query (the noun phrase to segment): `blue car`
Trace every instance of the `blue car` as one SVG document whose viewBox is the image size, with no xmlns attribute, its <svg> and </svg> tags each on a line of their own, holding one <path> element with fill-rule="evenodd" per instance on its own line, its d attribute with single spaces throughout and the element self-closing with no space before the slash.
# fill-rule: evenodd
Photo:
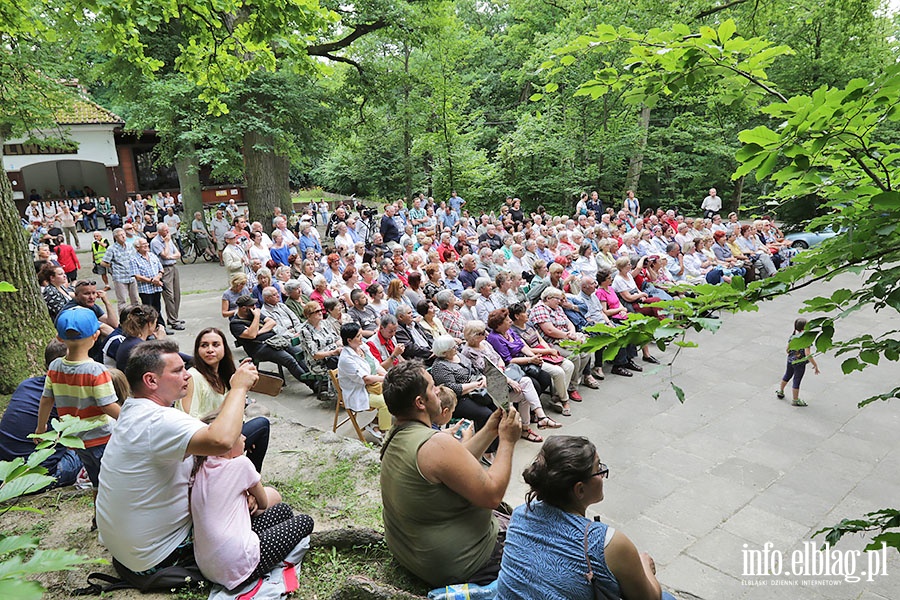
<svg viewBox="0 0 900 600">
<path fill-rule="evenodd" d="M 830 225 L 818 232 L 801 232 L 786 234 L 785 239 L 791 241 L 791 247 L 797 249 L 807 249 L 837 235 L 837 234 Z"/>
</svg>

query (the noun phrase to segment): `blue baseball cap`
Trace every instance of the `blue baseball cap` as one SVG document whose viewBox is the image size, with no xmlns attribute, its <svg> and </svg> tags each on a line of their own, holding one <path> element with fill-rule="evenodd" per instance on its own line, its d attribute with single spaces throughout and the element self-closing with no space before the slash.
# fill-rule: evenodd
<svg viewBox="0 0 900 600">
<path fill-rule="evenodd" d="M 63 340 L 81 340 L 92 336 L 100 329 L 100 323 L 96 315 L 92 310 L 82 307 L 73 307 L 60 312 L 56 321 L 56 327 L 59 337 Z"/>
</svg>

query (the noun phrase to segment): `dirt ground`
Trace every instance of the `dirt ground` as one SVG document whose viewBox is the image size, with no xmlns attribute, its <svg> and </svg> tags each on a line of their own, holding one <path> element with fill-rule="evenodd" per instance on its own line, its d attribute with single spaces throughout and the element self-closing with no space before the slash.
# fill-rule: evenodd
<svg viewBox="0 0 900 600">
<path fill-rule="evenodd" d="M 270 443 L 263 470 L 263 482 L 280 490 L 285 500 L 297 511 L 311 515 L 315 519 L 317 531 L 354 526 L 381 528 L 380 495 L 377 483 L 379 462 L 377 450 L 354 439 L 307 427 L 296 422 L 275 417 L 272 421 Z M 42 512 L 11 511 L 3 515 L 0 527 L 5 535 L 29 535 L 38 540 L 41 548 L 67 548 L 89 558 L 110 559 L 108 554 L 98 540 L 97 532 L 89 532 L 93 507 L 90 490 L 78 490 L 70 487 L 26 498 L 20 505 L 32 507 Z M 71 591 L 85 586 L 87 574 L 94 571 L 114 574 L 111 564 L 91 564 L 70 572 L 46 574 L 40 579 L 47 589 L 46 598 L 72 598 Z M 168 594 L 140 594 L 132 589 L 110 593 L 113 598 L 140 598 L 148 600 L 205 598 L 206 592 Z M 300 598 L 322 597 L 316 589 L 301 589 Z M 320 584 L 314 583 L 306 587 L 314 587 Z"/>
</svg>

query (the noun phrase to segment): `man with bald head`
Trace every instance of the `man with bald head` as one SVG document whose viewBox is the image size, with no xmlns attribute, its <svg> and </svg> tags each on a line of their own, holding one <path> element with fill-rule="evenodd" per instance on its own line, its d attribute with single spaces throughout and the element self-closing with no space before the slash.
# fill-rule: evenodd
<svg viewBox="0 0 900 600">
<path fill-rule="evenodd" d="M 174 330 L 185 330 L 185 322 L 179 318 L 179 314 L 181 295 L 179 274 L 176 265 L 181 254 L 168 225 L 162 224 L 157 227 L 157 235 L 150 243 L 150 250 L 158 257 L 163 268 L 162 291 L 162 298 L 165 304 L 167 326 Z"/>
</svg>

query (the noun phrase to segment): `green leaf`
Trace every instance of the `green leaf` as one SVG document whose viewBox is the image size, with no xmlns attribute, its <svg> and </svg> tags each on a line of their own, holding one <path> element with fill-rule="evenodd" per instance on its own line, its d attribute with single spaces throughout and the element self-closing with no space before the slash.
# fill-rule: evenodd
<svg viewBox="0 0 900 600">
<path fill-rule="evenodd" d="M 674 382 L 670 385 L 674 391 L 679 402 L 683 404 L 685 400 L 685 395 L 683 389 L 678 386 Z"/>
<path fill-rule="evenodd" d="M 872 206 L 876 208 L 896 209 L 900 207 L 900 192 L 896 191 L 886 191 L 876 195 L 872 199 Z"/>
<path fill-rule="evenodd" d="M 33 474 L 27 474 L 3 484 L 0 488 L 0 503 L 26 494 L 35 492 L 53 483 L 56 479 L 47 475 Z"/>
<path fill-rule="evenodd" d="M 35 548 L 37 545 L 33 539 L 27 536 L 7 536 L 9 537 L 0 538 L 0 556 L 20 550 Z"/>
<path fill-rule="evenodd" d="M 20 600 L 40 600 L 43 596 L 44 588 L 38 582 L 22 580 L 0 579 L 0 597 L 4 598 Z"/>
<path fill-rule="evenodd" d="M 0 292 L 4 292 L 8 293 L 17 292 L 18 290 L 16 287 L 9 283 L 4 281 L 0 281 Z"/>
<path fill-rule="evenodd" d="M 849 374 L 853 372 L 858 370 L 860 371 L 864 369 L 863 364 L 859 362 L 856 358 L 850 358 L 846 360 L 841 364 L 842 373 Z"/>
<path fill-rule="evenodd" d="M 533 93 L 529 98 L 530 101 L 535 102 L 539 101 L 543 98 L 543 94 L 539 93 Z"/>
<path fill-rule="evenodd" d="M 756 144 L 764 148 L 773 145 L 780 143 L 781 138 L 778 134 L 767 127 L 763 126 L 759 126 L 751 130 L 744 130 L 740 132 L 738 136 L 741 142 L 748 144 Z"/>
<path fill-rule="evenodd" d="M 866 363 L 873 365 L 878 365 L 880 358 L 880 354 L 873 350 L 865 350 L 859 353 L 859 358 Z"/>
<path fill-rule="evenodd" d="M 720 25 L 718 32 L 719 41 L 723 43 L 731 38 L 735 34 L 736 30 L 736 25 L 733 19 L 728 19 Z"/>
<path fill-rule="evenodd" d="M 547 93 L 553 93 L 557 91 L 559 87 L 559 85 L 555 82 L 548 82 L 544 87 L 544 91 Z"/>
<path fill-rule="evenodd" d="M 560 63 L 565 66 L 569 66 L 575 63 L 576 62 L 576 58 L 572 55 L 565 55 L 560 59 Z"/>
<path fill-rule="evenodd" d="M 870 544 L 866 546 L 865 551 L 877 551 L 882 549 L 883 542 L 888 547 L 900 550 L 900 532 L 886 532 L 875 536 L 872 540 Z"/>
</svg>

